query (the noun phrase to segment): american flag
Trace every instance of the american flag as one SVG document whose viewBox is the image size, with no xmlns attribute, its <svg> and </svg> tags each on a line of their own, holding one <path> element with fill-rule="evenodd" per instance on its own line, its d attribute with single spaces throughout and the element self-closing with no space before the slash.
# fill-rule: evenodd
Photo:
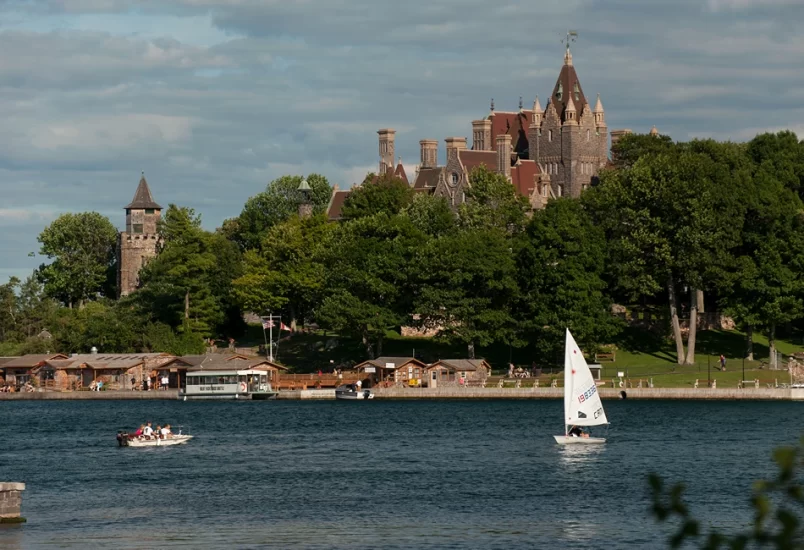
<svg viewBox="0 0 804 550">
<path fill-rule="evenodd" d="M 274 323 L 273 320 L 269 319 L 267 320 L 263 320 L 262 324 L 263 328 L 264 329 L 268 329 L 274 327 Z"/>
</svg>

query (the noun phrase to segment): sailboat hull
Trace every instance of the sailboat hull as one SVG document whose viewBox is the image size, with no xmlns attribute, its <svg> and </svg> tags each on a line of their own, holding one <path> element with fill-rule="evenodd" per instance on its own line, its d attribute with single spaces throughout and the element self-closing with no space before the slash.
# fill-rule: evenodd
<svg viewBox="0 0 804 550">
<path fill-rule="evenodd" d="M 592 437 L 585 437 L 563 436 L 556 435 L 554 437 L 556 441 L 559 445 L 594 444 L 601 444 L 606 442 L 606 438 Z"/>
</svg>

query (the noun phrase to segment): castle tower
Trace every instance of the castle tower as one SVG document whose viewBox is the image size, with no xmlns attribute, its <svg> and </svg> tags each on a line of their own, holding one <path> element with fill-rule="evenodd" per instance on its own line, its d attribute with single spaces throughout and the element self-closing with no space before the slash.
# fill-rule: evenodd
<svg viewBox="0 0 804 550">
<path fill-rule="evenodd" d="M 150 189 L 143 173 L 132 201 L 125 207 L 126 213 L 126 229 L 119 234 L 118 245 L 118 274 L 117 279 L 118 297 L 125 296 L 137 289 L 139 282 L 139 272 L 148 260 L 156 256 L 158 243 L 158 231 L 157 226 L 161 216 L 161 206 L 154 201 Z"/>
<path fill-rule="evenodd" d="M 537 100 L 534 104 L 532 119 L 528 129 L 528 136 L 530 159 L 535 160 L 542 168 L 542 172 L 548 177 L 555 195 L 577 197 L 597 179 L 598 169 L 606 164 L 608 157 L 608 132 L 601 103 L 598 99 L 595 109 L 591 109 L 582 89 L 574 64 L 568 41 L 561 70 L 543 114 Z"/>
<path fill-rule="evenodd" d="M 379 136 L 379 153 L 380 157 L 379 170 L 380 175 L 387 173 L 393 174 L 394 170 L 395 150 L 394 152 L 395 140 L 395 135 L 396 131 L 392 129 L 381 129 L 377 132 Z"/>
<path fill-rule="evenodd" d="M 503 175 L 510 180 L 511 176 L 512 139 L 507 133 L 505 134 L 501 134 L 496 137 L 497 157 L 497 172 Z"/>
</svg>

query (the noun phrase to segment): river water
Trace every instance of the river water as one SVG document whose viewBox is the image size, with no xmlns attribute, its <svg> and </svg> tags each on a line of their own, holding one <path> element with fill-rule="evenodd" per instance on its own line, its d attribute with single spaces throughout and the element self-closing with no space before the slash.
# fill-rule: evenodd
<svg viewBox="0 0 804 550">
<path fill-rule="evenodd" d="M 365 402 L 206 402 L 50 401 L 0 402 L 0 481 L 26 482 L 22 509 L 27 525 L 0 529 L 0 547 L 7 549 L 68 548 L 347 548 L 352 549 L 407 548 L 663 548 L 669 531 L 651 518 L 646 475 L 654 470 L 670 481 L 685 481 L 687 499 L 695 515 L 722 529 L 741 529 L 750 523 L 749 493 L 752 480 L 774 474 L 770 451 L 776 446 L 796 443 L 804 415 L 804 406 L 795 403 L 749 402 L 604 401 L 611 426 L 605 446 L 581 449 L 557 447 L 551 436 L 561 430 L 562 402 L 558 400 L 498 401 L 377 401 Z M 146 421 L 188 425 L 195 438 L 186 445 L 163 448 L 118 448 L 115 430 Z"/>
</svg>

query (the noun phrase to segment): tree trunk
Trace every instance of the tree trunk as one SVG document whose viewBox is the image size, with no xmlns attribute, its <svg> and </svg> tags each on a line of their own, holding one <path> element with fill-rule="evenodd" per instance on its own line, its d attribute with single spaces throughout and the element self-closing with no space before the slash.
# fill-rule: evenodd
<svg viewBox="0 0 804 550">
<path fill-rule="evenodd" d="M 667 285 L 669 300 L 671 323 L 677 350 L 677 364 L 683 364 L 685 359 L 684 348 L 681 333 L 678 315 L 674 282 L 672 276 L 669 276 Z"/>
<path fill-rule="evenodd" d="M 473 342 L 470 342 L 467 347 L 468 349 L 468 353 L 469 359 L 475 359 L 475 347 Z"/>
<path fill-rule="evenodd" d="M 378 339 L 377 343 L 376 352 L 377 357 L 381 357 L 382 356 L 382 352 L 384 340 L 384 336 L 379 336 Z"/>
<path fill-rule="evenodd" d="M 771 369 L 777 369 L 776 358 L 775 330 L 775 323 L 771 323 L 769 329 L 769 336 L 768 336 L 770 356 L 769 364 Z"/>
<path fill-rule="evenodd" d="M 185 319 L 189 319 L 190 299 L 190 294 L 189 290 L 187 290 L 185 296 L 185 313 L 184 315 Z"/>
<path fill-rule="evenodd" d="M 746 331 L 746 360 L 750 361 L 754 361 L 753 342 L 753 326 L 749 324 Z"/>
<path fill-rule="evenodd" d="M 687 354 L 685 364 L 690 365 L 695 364 L 695 352 L 697 328 L 698 308 L 698 291 L 695 289 L 691 289 L 690 297 L 691 301 L 690 306 L 690 318 L 689 331 L 687 345 Z"/>
<path fill-rule="evenodd" d="M 365 348 L 368 359 L 371 360 L 375 358 L 373 352 L 373 346 L 369 340 L 369 336 L 367 330 L 363 330 L 362 335 L 362 342 Z"/>
</svg>

